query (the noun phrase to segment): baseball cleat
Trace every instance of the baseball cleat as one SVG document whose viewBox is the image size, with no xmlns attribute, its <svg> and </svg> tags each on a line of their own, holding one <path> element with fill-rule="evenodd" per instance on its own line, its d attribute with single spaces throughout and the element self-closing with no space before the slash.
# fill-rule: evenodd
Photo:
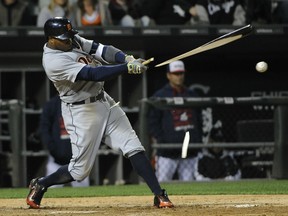
<svg viewBox="0 0 288 216">
<path fill-rule="evenodd" d="M 174 207 L 173 203 L 169 200 L 168 195 L 165 189 L 163 189 L 161 195 L 155 195 L 154 200 L 154 206 L 158 207 L 159 208 L 170 208 Z"/>
<path fill-rule="evenodd" d="M 47 190 L 48 189 L 38 183 L 39 177 L 38 178 L 32 179 L 29 186 L 30 191 L 26 199 L 26 204 L 30 206 L 30 208 L 36 209 L 40 208 L 40 204 L 43 196 L 44 194 Z"/>
</svg>

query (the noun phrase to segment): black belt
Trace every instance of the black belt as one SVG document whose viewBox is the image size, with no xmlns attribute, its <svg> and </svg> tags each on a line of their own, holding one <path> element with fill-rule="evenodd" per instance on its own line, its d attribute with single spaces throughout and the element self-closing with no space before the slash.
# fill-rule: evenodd
<svg viewBox="0 0 288 216">
<path fill-rule="evenodd" d="M 80 101 L 72 103 L 69 104 L 73 105 L 76 105 L 87 104 L 95 102 L 98 100 L 104 99 L 104 93 L 103 91 L 96 96 L 91 97 L 85 100 Z"/>
</svg>

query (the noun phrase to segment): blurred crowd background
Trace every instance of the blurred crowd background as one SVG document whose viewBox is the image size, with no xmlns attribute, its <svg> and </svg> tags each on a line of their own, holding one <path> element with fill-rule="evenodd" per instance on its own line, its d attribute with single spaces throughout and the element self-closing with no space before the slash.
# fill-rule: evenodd
<svg viewBox="0 0 288 216">
<path fill-rule="evenodd" d="M 288 23 L 288 0 L 0 0 L 0 27 L 15 26 L 32 26 L 43 27 L 45 21 L 51 17 L 62 16 L 69 18 L 75 26 L 79 27 L 88 26 L 105 26 L 109 25 L 116 26 L 131 27 L 138 26 L 142 27 L 160 25 L 209 25 L 225 24 L 238 25 L 251 24 L 255 25 L 270 24 L 283 24 Z"/>
</svg>

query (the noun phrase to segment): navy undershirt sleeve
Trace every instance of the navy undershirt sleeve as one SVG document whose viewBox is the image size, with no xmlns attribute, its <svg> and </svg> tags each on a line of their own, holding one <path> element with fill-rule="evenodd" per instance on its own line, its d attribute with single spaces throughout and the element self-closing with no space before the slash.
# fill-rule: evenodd
<svg viewBox="0 0 288 216">
<path fill-rule="evenodd" d="M 123 73 L 128 72 L 127 65 L 126 63 L 122 64 L 114 65 L 109 65 L 93 67 L 87 65 L 82 68 L 79 72 L 77 76 L 76 81 L 78 80 L 97 81 L 105 81 L 112 78 L 117 76 Z"/>
<path fill-rule="evenodd" d="M 99 45 L 97 43 L 93 42 L 92 45 L 91 49 L 89 53 L 90 54 L 94 54 L 96 51 Z"/>
<path fill-rule="evenodd" d="M 121 63 L 125 63 L 125 54 L 121 51 L 119 52 L 117 52 L 115 56 L 115 58 L 116 62 Z"/>
</svg>

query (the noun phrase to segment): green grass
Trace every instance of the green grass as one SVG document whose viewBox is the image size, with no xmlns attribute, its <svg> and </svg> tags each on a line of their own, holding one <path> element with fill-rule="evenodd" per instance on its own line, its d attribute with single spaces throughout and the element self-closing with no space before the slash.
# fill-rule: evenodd
<svg viewBox="0 0 288 216">
<path fill-rule="evenodd" d="M 252 180 L 230 181 L 193 182 L 185 183 L 180 183 L 178 182 L 162 184 L 163 188 L 167 189 L 169 195 L 219 195 L 252 194 L 288 194 L 288 180 L 269 180 Z M 75 188 L 71 187 L 57 188 L 49 188 L 47 194 L 46 192 L 45 197 L 90 197 L 113 196 L 133 196 L 152 195 L 152 194 L 146 184 L 142 184 L 138 185 L 131 185 L 109 186 L 93 186 L 85 188 Z M 28 188 L 2 188 L 0 191 L 0 198 L 25 198 L 28 192 Z"/>
</svg>

